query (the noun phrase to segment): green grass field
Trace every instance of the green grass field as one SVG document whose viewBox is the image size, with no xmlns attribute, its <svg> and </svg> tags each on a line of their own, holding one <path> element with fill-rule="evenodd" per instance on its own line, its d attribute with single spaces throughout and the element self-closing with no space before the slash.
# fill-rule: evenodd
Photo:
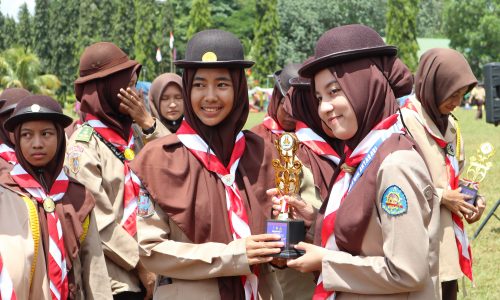
<svg viewBox="0 0 500 300">
<path fill-rule="evenodd" d="M 460 288 L 459 299 L 489 299 L 493 300 L 500 299 L 500 280 L 498 275 L 500 274 L 500 223 L 498 218 L 492 216 L 477 238 L 471 241 L 473 256 L 473 269 L 476 287 L 472 288 L 468 280 L 465 281 L 466 290 L 468 295 L 464 297 L 462 291 L 462 286 L 460 281 Z M 460 123 L 462 134 L 465 144 L 465 151 L 468 156 L 475 154 L 476 150 L 480 144 L 487 141 L 491 142 L 497 150 L 497 154 L 492 158 L 493 166 L 490 170 L 485 180 L 480 184 L 480 193 L 486 196 L 487 202 L 487 207 L 481 220 L 471 225 L 465 225 L 470 239 L 488 213 L 500 197 L 500 127 L 485 123 L 484 119 L 480 121 L 474 119 L 475 114 L 475 110 L 466 110 L 459 108 L 454 112 Z M 248 129 L 259 123 L 263 120 L 265 113 L 251 113 L 245 126 Z M 497 215 L 500 216 L 500 209 L 497 209 Z"/>
</svg>

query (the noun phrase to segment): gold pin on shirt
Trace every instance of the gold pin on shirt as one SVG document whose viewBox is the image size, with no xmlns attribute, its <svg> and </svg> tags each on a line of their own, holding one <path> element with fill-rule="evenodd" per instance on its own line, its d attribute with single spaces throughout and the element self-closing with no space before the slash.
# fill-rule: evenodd
<svg viewBox="0 0 500 300">
<path fill-rule="evenodd" d="M 55 203 L 53 199 L 49 197 L 48 197 L 43 200 L 43 207 L 45 211 L 45 212 L 50 213 L 54 212 L 55 208 Z"/>
<path fill-rule="evenodd" d="M 135 157 L 135 153 L 132 149 L 128 148 L 126 150 L 125 148 L 124 154 L 123 152 L 125 158 L 129 161 L 133 160 Z"/>
</svg>

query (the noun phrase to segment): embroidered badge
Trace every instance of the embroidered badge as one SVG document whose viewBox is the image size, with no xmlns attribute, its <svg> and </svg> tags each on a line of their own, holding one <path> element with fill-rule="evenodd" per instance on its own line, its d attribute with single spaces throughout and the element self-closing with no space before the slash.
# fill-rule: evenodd
<svg viewBox="0 0 500 300">
<path fill-rule="evenodd" d="M 65 171 L 68 175 L 72 175 L 67 173 L 72 172 L 74 176 L 75 175 L 79 172 L 80 168 L 80 160 L 79 162 L 80 157 L 84 150 L 84 148 L 80 145 L 75 145 L 68 149 L 66 156 L 67 161 Z"/>
<path fill-rule="evenodd" d="M 148 193 L 144 188 L 140 188 L 140 189 L 137 206 L 138 211 L 137 212 L 138 216 L 145 218 L 152 216 L 154 213 L 154 208 L 152 202 Z"/>
<path fill-rule="evenodd" d="M 93 128 L 89 126 L 82 126 L 82 127 L 76 138 L 76 141 L 79 141 L 88 143 L 90 140 L 94 131 L 93 132 Z"/>
<path fill-rule="evenodd" d="M 395 216 L 403 214 L 408 211 L 408 206 L 407 199 L 404 193 L 401 188 L 396 185 L 390 185 L 384 192 L 381 203 L 382 208 L 386 213 L 390 215 Z"/>
</svg>

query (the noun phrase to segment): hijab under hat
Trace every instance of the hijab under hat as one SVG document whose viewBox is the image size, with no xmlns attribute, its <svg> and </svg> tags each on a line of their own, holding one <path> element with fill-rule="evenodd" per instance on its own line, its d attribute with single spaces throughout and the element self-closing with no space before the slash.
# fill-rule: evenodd
<svg viewBox="0 0 500 300">
<path fill-rule="evenodd" d="M 151 87 L 149 93 L 149 99 L 151 110 L 152 116 L 159 120 L 168 128 L 170 132 L 176 132 L 180 126 L 183 116 L 183 115 L 177 120 L 172 121 L 167 119 L 162 116 L 160 108 L 161 98 L 168 85 L 173 84 L 177 85 L 182 93 L 182 79 L 179 75 L 172 73 L 166 73 L 159 76 L 152 82 Z"/>
<path fill-rule="evenodd" d="M 241 131 L 245 124 L 249 113 L 249 106 L 247 82 L 243 68 L 232 68 L 228 69 L 231 77 L 234 91 L 234 100 L 232 110 L 226 118 L 218 124 L 214 126 L 207 126 L 196 116 L 191 103 L 191 91 L 194 79 L 197 69 L 186 68 L 183 74 L 183 95 L 185 120 L 197 133 L 203 139 L 225 166 L 229 163 L 237 134 Z"/>
<path fill-rule="evenodd" d="M 415 76 L 415 91 L 417 99 L 422 103 L 422 107 L 431 118 L 443 135 L 445 133 L 448 125 L 448 115 L 441 114 L 439 110 L 439 105 L 457 91 L 464 87 L 468 87 L 467 93 L 477 84 L 477 80 L 464 56 L 456 50 L 441 48 L 434 48 L 424 53 L 421 57 L 417 72 Z"/>
</svg>

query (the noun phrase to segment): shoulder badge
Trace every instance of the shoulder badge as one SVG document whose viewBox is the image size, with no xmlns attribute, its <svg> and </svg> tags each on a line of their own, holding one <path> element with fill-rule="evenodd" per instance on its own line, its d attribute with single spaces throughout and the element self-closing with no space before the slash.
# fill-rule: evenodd
<svg viewBox="0 0 500 300">
<path fill-rule="evenodd" d="M 141 187 L 140 189 L 137 206 L 137 215 L 143 218 L 151 217 L 154 213 L 154 207 L 147 190 Z"/>
<path fill-rule="evenodd" d="M 384 191 L 381 202 L 382 209 L 389 215 L 394 216 L 400 215 L 406 213 L 408 209 L 407 199 L 404 193 L 401 188 L 396 185 L 391 185 Z"/>
<path fill-rule="evenodd" d="M 65 172 L 69 177 L 71 174 L 75 175 L 79 172 L 80 168 L 80 157 L 84 151 L 84 149 L 82 145 L 80 145 L 76 144 L 68 149 L 66 153 L 66 162 L 64 167 L 65 171 Z"/>
<path fill-rule="evenodd" d="M 84 126 L 86 125 L 82 126 L 76 138 L 76 141 L 79 141 L 88 143 L 90 140 L 94 131 L 92 127 L 90 126 Z"/>
</svg>

